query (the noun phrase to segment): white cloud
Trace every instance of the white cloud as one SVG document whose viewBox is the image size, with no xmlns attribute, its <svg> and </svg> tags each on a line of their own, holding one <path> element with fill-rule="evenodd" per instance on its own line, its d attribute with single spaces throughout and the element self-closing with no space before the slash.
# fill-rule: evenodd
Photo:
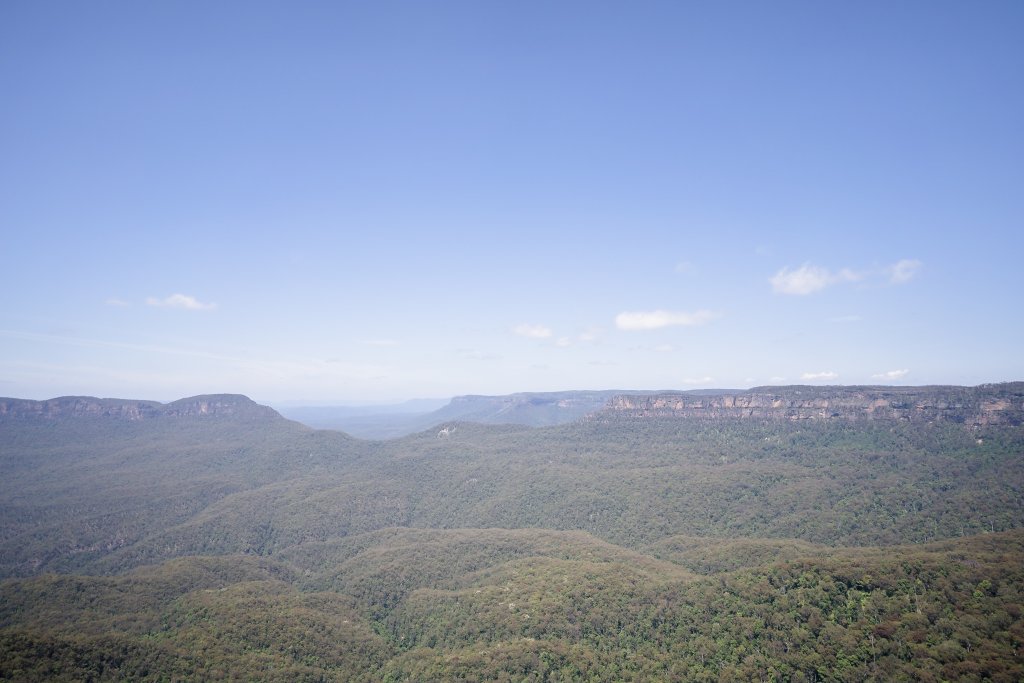
<svg viewBox="0 0 1024 683">
<path fill-rule="evenodd" d="M 834 273 L 825 268 L 806 263 L 799 268 L 794 270 L 784 267 L 769 280 L 776 293 L 799 295 L 807 295 L 838 283 L 861 280 L 864 275 L 846 268 Z"/>
<path fill-rule="evenodd" d="M 146 298 L 146 304 L 151 306 L 173 308 L 187 310 L 212 310 L 216 308 L 216 303 L 203 303 L 191 296 L 177 293 L 162 299 L 152 297 Z"/>
<path fill-rule="evenodd" d="M 517 326 L 512 330 L 515 334 L 529 338 L 542 339 L 551 337 L 553 333 L 551 329 L 542 325 L 524 323 Z"/>
<path fill-rule="evenodd" d="M 812 381 L 833 380 L 838 379 L 839 375 L 837 373 L 829 371 L 823 372 L 806 372 L 801 375 L 801 379 L 807 381 Z"/>
<path fill-rule="evenodd" d="M 572 345 L 572 340 L 568 337 L 561 337 L 555 341 L 555 345 L 562 348 L 568 347 Z"/>
<path fill-rule="evenodd" d="M 908 374 L 909 370 L 907 369 L 899 369 L 872 375 L 872 378 L 876 379 L 893 380 L 901 379 Z"/>
<path fill-rule="evenodd" d="M 867 279 L 880 283 L 884 278 L 891 284 L 904 284 L 914 278 L 924 264 L 914 259 L 904 259 L 885 267 L 875 267 L 865 270 L 856 270 L 844 268 L 834 272 L 826 268 L 806 263 L 796 269 L 790 269 L 787 265 L 769 279 L 775 293 L 798 295 L 807 295 L 840 283 L 855 282 Z"/>
<path fill-rule="evenodd" d="M 110 298 L 105 301 L 105 305 L 109 306 L 118 307 L 126 307 L 130 306 L 129 302 L 116 298 Z"/>
<path fill-rule="evenodd" d="M 895 284 L 903 284 L 911 280 L 920 270 L 923 264 L 919 261 L 914 259 L 903 259 L 892 265 L 887 268 L 890 283 Z"/>
<path fill-rule="evenodd" d="M 651 330 L 671 326 L 696 326 L 705 324 L 718 315 L 708 310 L 699 310 L 693 313 L 656 310 L 645 312 L 624 312 L 615 317 L 615 324 L 619 329 L 632 331 L 641 330 Z"/>
</svg>

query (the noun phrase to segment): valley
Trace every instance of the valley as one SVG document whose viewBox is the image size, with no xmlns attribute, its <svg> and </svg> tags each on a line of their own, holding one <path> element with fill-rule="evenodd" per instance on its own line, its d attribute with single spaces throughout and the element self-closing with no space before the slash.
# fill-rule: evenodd
<svg viewBox="0 0 1024 683">
<path fill-rule="evenodd" d="M 167 679 L 583 681 L 590 680 L 1018 680 L 1024 672 L 1024 432 L 1024 383 L 969 388 L 776 388 L 718 395 L 683 392 L 609 396 L 596 410 L 547 426 L 446 421 L 402 437 L 376 442 L 303 426 L 239 395 L 204 396 L 168 403 L 77 397 L 40 402 L 0 399 L 0 507 L 3 523 L 0 545 L 0 677 L 11 680 Z"/>
</svg>

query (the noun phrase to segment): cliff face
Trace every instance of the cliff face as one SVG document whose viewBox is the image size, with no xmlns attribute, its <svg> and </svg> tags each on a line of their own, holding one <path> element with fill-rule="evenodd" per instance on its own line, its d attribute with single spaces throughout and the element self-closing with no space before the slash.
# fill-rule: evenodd
<svg viewBox="0 0 1024 683">
<path fill-rule="evenodd" d="M 268 418 L 281 416 L 271 408 L 256 403 L 244 395 L 224 394 L 220 395 L 205 395 L 182 399 L 165 405 L 163 409 L 164 414 L 178 417 L 201 416 L 223 416 Z"/>
<path fill-rule="evenodd" d="M 591 419 L 604 420 L 615 418 L 746 419 L 775 420 L 833 420 L 950 421 L 971 426 L 1024 424 L 1024 382 L 973 387 L 760 387 L 742 392 L 712 396 L 700 396 L 683 393 L 666 393 L 643 396 L 621 395 L 610 400 L 603 410 L 595 414 Z"/>
<path fill-rule="evenodd" d="M 166 404 L 153 401 L 106 399 L 91 397 L 61 397 L 43 401 L 9 398 L 0 398 L 0 419 L 38 418 L 53 419 L 100 417 L 133 421 L 165 417 L 226 416 L 252 418 L 263 418 L 279 416 L 273 409 L 257 404 L 245 396 L 224 394 L 199 396 L 183 399 Z"/>
<path fill-rule="evenodd" d="M 1024 381 L 974 387 L 884 387 L 862 386 L 814 387 L 808 386 L 760 387 L 740 392 L 711 395 L 701 392 L 611 395 L 604 392 L 568 392 L 561 394 L 526 394 L 501 397 L 460 397 L 436 414 L 455 408 L 475 410 L 449 418 L 485 422 L 518 422 L 537 425 L 557 424 L 589 414 L 588 420 L 676 418 L 684 419 L 829 420 L 869 420 L 951 422 L 972 426 L 1001 425 L 1024 426 Z M 108 418 L 131 421 L 161 418 L 200 417 L 229 417 L 248 420 L 281 418 L 277 412 L 242 395 L 225 394 L 196 396 L 164 404 L 158 402 L 87 397 L 62 397 L 41 401 L 0 397 L 0 419 L 29 419 Z"/>
</svg>

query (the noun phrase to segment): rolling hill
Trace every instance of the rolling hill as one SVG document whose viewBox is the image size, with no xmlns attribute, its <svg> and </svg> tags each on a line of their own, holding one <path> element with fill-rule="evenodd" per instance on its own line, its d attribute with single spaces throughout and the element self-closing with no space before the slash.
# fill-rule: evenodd
<svg viewBox="0 0 1024 683">
<path fill-rule="evenodd" d="M 484 417 L 521 410 L 537 419 L 580 411 L 576 421 L 537 427 L 452 420 L 394 440 L 368 441 L 306 427 L 238 395 L 198 396 L 167 404 L 75 397 L 40 402 L 0 398 L 0 574 L 0 678 L 20 680 L 213 679 L 318 680 L 1019 680 L 1024 671 L 1024 434 L 1020 383 L 972 388 L 774 388 L 746 393 L 622 395 L 569 399 L 466 400 Z"/>
</svg>

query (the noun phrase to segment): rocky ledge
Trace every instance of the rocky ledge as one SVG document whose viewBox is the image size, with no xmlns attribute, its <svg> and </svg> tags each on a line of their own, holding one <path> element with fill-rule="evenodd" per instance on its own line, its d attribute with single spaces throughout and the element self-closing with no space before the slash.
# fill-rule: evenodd
<svg viewBox="0 0 1024 683">
<path fill-rule="evenodd" d="M 610 400 L 602 410 L 592 416 L 595 421 L 615 418 L 746 419 L 777 420 L 875 420 L 935 422 L 946 421 L 975 426 L 1024 424 L 1024 381 L 971 387 L 941 386 L 910 387 L 844 386 L 815 387 L 811 386 L 758 387 L 746 391 L 716 395 L 697 395 L 690 393 L 662 393 L 650 395 L 619 395 Z"/>
<path fill-rule="evenodd" d="M 61 397 L 40 401 L 11 398 L 0 398 L 0 419 L 36 418 L 51 419 L 101 417 L 133 421 L 165 417 L 227 416 L 249 418 L 263 418 L 279 416 L 273 409 L 260 405 L 243 395 L 222 394 L 194 396 L 165 404 L 153 401 L 100 398 L 77 396 Z"/>
</svg>

